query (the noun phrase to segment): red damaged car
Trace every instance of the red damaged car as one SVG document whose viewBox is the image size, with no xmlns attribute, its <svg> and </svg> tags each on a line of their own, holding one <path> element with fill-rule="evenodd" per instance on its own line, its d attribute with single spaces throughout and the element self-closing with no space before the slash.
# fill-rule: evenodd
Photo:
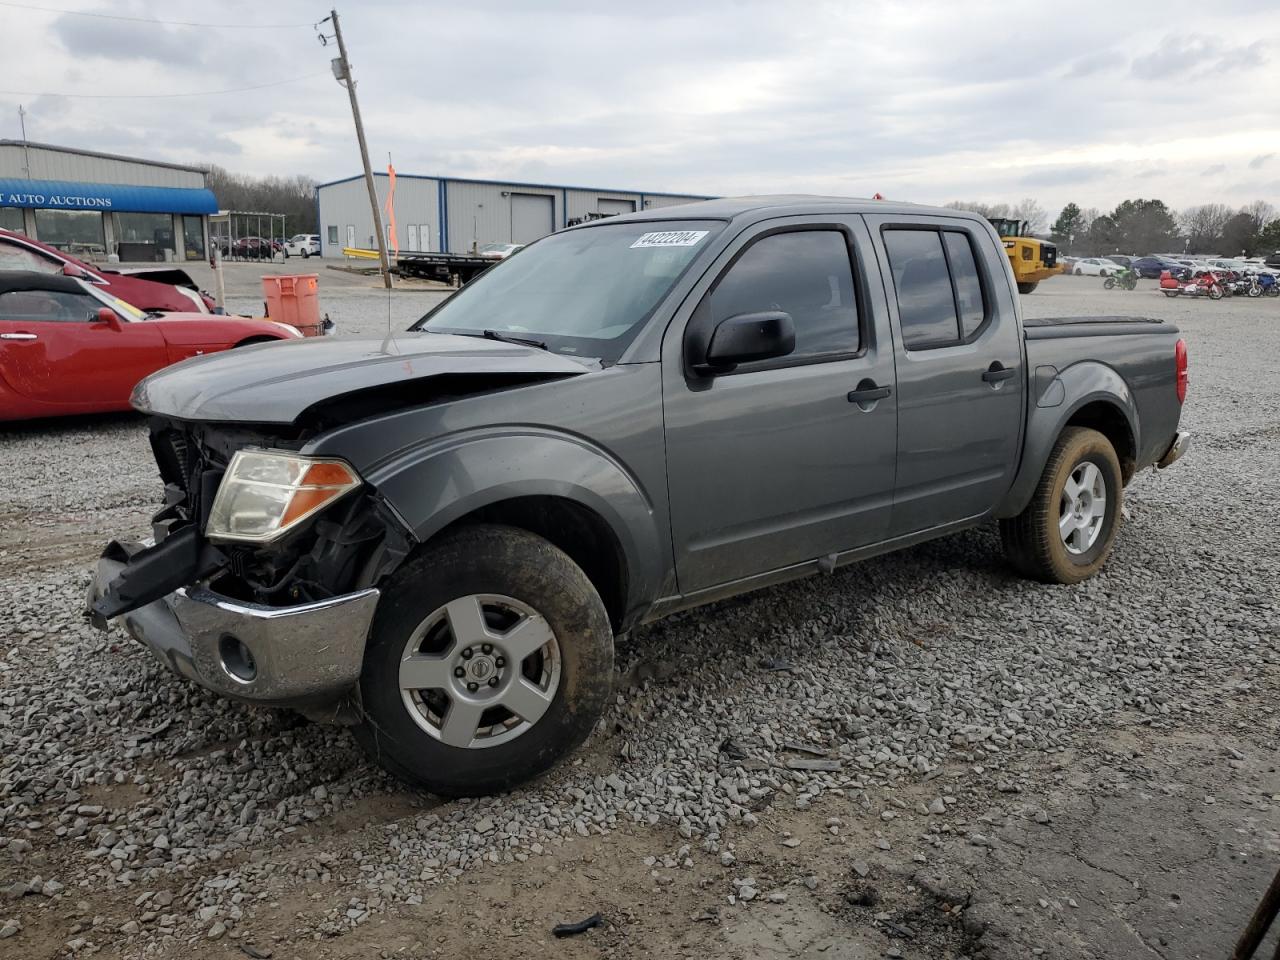
<svg viewBox="0 0 1280 960">
<path fill-rule="evenodd" d="M 209 313 L 214 309 L 215 300 L 197 289 L 194 280 L 183 270 L 176 267 L 139 268 L 125 272 L 93 266 L 55 248 L 16 232 L 0 229 L 0 270 L 16 270 L 65 275 L 85 280 L 143 311 L 167 311 Z"/>
<path fill-rule="evenodd" d="M 145 312 L 132 306 L 89 281 L 60 275 L 25 271 L 0 271 L 0 421 L 130 409 L 129 396 L 139 380 L 170 364 L 194 356 L 267 341 L 298 339 L 303 335 L 293 326 L 264 319 L 192 313 Z"/>
</svg>

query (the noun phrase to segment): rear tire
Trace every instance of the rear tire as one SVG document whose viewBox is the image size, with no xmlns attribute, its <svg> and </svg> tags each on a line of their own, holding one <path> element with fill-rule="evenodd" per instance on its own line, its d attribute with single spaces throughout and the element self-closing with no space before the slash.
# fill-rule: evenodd
<svg viewBox="0 0 1280 960">
<path fill-rule="evenodd" d="M 1123 481 L 1118 457 L 1110 441 L 1098 431 L 1081 427 L 1066 427 L 1055 445 L 1029 504 L 1017 517 L 999 521 L 1002 543 L 1007 559 L 1022 576 L 1048 583 L 1075 584 L 1094 575 L 1105 563 L 1114 545 L 1123 499 Z"/>
<path fill-rule="evenodd" d="M 587 738 L 607 703 L 613 672 L 613 634 L 606 609 L 588 577 L 564 552 L 533 533 L 505 525 L 466 526 L 423 549 L 393 575 L 383 592 L 370 635 L 360 685 L 364 722 L 353 731 L 370 758 L 398 777 L 445 797 L 477 796 L 505 790 L 546 771 Z"/>
<path fill-rule="evenodd" d="M 1018 292 L 1021 294 L 1031 294 L 1037 287 L 1039 282 L 1018 282 L 1017 285 Z"/>
<path fill-rule="evenodd" d="M 1180 292 L 1179 290 L 1167 290 L 1167 289 L 1163 291 L 1166 297 L 1173 298 L 1179 296 Z"/>
</svg>

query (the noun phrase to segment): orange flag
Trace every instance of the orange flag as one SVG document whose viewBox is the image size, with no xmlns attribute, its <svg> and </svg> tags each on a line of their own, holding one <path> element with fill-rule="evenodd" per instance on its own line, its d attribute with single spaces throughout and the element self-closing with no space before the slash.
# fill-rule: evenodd
<svg viewBox="0 0 1280 960">
<path fill-rule="evenodd" d="M 385 206 L 389 233 L 390 244 L 397 256 L 399 252 L 394 205 L 394 197 L 396 178 L 394 166 L 389 162 L 388 167 L 389 187 Z"/>
</svg>

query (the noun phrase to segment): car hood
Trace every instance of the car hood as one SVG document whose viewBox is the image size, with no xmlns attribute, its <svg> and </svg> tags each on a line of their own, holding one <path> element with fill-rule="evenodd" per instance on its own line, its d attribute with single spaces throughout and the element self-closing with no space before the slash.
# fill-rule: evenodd
<svg viewBox="0 0 1280 960">
<path fill-rule="evenodd" d="M 263 423 L 293 423 L 311 409 L 349 399 L 354 400 L 353 409 L 371 411 L 391 405 L 407 406 L 427 402 L 447 391 L 449 396 L 587 373 L 597 361 L 572 358 L 517 344 L 451 335 L 407 332 L 387 337 L 324 337 L 257 345 L 187 360 L 149 376 L 136 386 L 130 401 L 138 411 L 186 420 Z"/>
</svg>

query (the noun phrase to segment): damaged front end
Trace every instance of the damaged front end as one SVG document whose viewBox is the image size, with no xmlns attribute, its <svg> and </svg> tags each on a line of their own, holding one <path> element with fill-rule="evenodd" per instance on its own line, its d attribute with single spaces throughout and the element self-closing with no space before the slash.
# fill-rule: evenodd
<svg viewBox="0 0 1280 960">
<path fill-rule="evenodd" d="M 295 453 L 306 438 L 296 428 L 195 423 L 154 416 L 151 422 L 151 444 L 165 487 L 164 506 L 152 519 L 153 545 L 110 543 L 101 558 L 88 601 L 90 619 L 102 629 L 110 619 L 121 617 L 126 630 L 177 672 L 225 695 L 272 705 L 306 706 L 330 703 L 351 689 L 359 678 L 365 641 L 378 597 L 377 583 L 411 550 L 414 540 L 392 509 L 370 488 L 357 482 L 349 493 L 273 533 L 212 535 L 210 522 L 228 474 L 245 450 L 258 450 L 263 460 L 306 460 Z M 280 484 L 250 474 L 243 483 L 277 490 Z M 319 488 L 296 479 L 294 500 Z"/>
</svg>

